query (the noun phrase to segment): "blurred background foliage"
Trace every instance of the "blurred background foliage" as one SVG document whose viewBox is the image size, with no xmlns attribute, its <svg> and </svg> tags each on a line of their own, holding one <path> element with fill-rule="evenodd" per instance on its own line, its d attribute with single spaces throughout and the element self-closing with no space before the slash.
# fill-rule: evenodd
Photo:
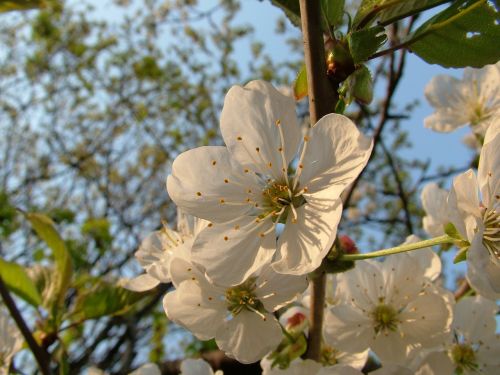
<svg viewBox="0 0 500 375">
<path fill-rule="evenodd" d="M 45 303 L 36 309 L 24 306 L 41 345 L 61 360 L 61 371 L 75 375 L 91 364 L 113 373 L 125 373 L 149 360 L 169 366 L 169 360 L 216 349 L 214 342 L 199 343 L 181 329 L 169 324 L 160 302 L 169 285 L 162 285 L 150 293 L 136 294 L 115 286 L 118 278 L 136 275 L 141 271 L 133 255 L 143 237 L 161 226 L 162 219 L 174 226 L 176 208 L 168 198 L 164 183 L 173 159 L 180 153 L 195 146 L 222 144 L 217 124 L 225 93 L 232 85 L 263 78 L 291 92 L 291 86 L 302 64 L 302 47 L 299 32 L 285 16 L 276 20 L 276 32 L 281 34 L 289 52 L 284 57 L 264 51 L 266 40 L 258 41 L 253 34 L 260 21 L 249 24 L 239 21 L 241 5 L 237 0 L 205 1 L 186 0 L 56 1 L 21 2 L 28 11 L 0 13 L 0 255 L 4 260 L 25 266 L 44 302 L 62 297 L 61 304 Z M 363 251 L 400 243 L 411 233 L 420 234 L 421 207 L 417 196 L 423 183 L 447 178 L 454 170 L 448 167 L 433 175 L 425 158 L 409 159 L 401 154 L 412 145 L 400 122 L 409 118 L 415 103 L 394 103 L 394 93 L 405 70 L 405 51 L 382 57 L 370 65 L 376 90 L 372 104 L 353 102 L 345 112 L 367 133 L 378 137 L 374 156 L 359 182 L 349 191 L 340 233 L 353 237 Z M 67 290 L 54 292 L 53 244 L 42 242 L 17 210 L 42 212 L 52 219 L 71 258 L 73 272 Z M 387 27 L 388 45 L 395 45 L 413 26 L 413 18 Z M 15 364 L 24 373 L 34 372 L 34 362 L 21 360 L 31 355 L 25 352 Z M 307 125 L 307 102 L 299 102 L 298 114 Z M 236 54 L 236 45 L 250 49 L 244 54 Z M 263 13 L 273 5 L 268 1 L 261 4 Z"/>
</svg>

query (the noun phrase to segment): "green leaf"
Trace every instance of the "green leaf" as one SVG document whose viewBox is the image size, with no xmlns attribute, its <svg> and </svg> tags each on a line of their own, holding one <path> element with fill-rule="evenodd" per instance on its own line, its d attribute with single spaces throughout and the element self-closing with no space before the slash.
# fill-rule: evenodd
<svg viewBox="0 0 500 375">
<path fill-rule="evenodd" d="M 53 221 L 48 217 L 39 213 L 26 213 L 25 216 L 30 222 L 33 228 L 37 234 L 48 246 L 51 249 L 55 264 L 56 271 L 54 277 L 56 277 L 55 284 L 55 292 L 57 304 L 60 306 L 64 301 L 66 293 L 71 281 L 72 273 L 72 264 L 70 255 L 67 250 L 64 242 L 55 228 Z"/>
<path fill-rule="evenodd" d="M 409 16 L 451 1 L 452 0 L 398 0 L 391 6 L 383 10 L 379 13 L 378 18 L 380 24 L 387 25 Z"/>
<path fill-rule="evenodd" d="M 364 65 L 357 68 L 355 72 L 349 76 L 350 95 L 354 98 L 360 101 L 365 104 L 369 104 L 373 98 L 373 82 L 372 78 L 371 73 L 368 68 Z"/>
<path fill-rule="evenodd" d="M 294 83 L 294 94 L 295 100 L 299 101 L 303 98 L 308 95 L 308 84 L 307 77 L 306 68 L 305 64 L 303 64 L 300 70 Z"/>
<path fill-rule="evenodd" d="M 371 28 L 355 31 L 348 35 L 348 40 L 350 52 L 353 59 L 356 64 L 366 61 L 372 54 L 376 52 L 379 48 L 386 40 L 386 36 L 383 26 L 377 26 Z"/>
<path fill-rule="evenodd" d="M 345 4 L 345 0 L 321 0 L 321 9 L 325 19 L 328 23 L 328 26 L 337 26 L 342 23 L 343 13 Z"/>
<path fill-rule="evenodd" d="M 466 260 L 467 256 L 468 247 L 466 247 L 461 249 L 460 249 L 455 256 L 453 262 L 455 264 L 459 263 Z"/>
<path fill-rule="evenodd" d="M 42 299 L 34 283 L 28 275 L 23 267 L 15 263 L 6 261 L 0 258 L 0 274 L 7 287 L 14 293 L 27 302 L 35 307 L 37 307 L 42 304 Z"/>
<path fill-rule="evenodd" d="M 292 24 L 300 28 L 301 27 L 300 10 L 299 0 L 271 0 L 271 3 L 276 6 L 283 10 L 285 14 Z"/>
<path fill-rule="evenodd" d="M 145 297 L 148 293 L 136 293 L 111 283 L 106 282 L 98 278 L 93 278 L 89 277 L 83 284 L 79 286 L 78 290 L 84 292 L 79 294 L 76 300 L 75 307 L 71 317 L 74 321 L 82 321 L 90 319 L 95 319 L 103 316 L 112 315 L 119 315 L 127 313 L 133 307 L 135 303 Z"/>
<path fill-rule="evenodd" d="M 450 2 L 452 0 L 363 0 L 353 20 L 353 28 L 360 29 L 367 25 L 368 25 L 378 18 L 380 24 L 386 25 L 411 15 L 416 14 L 446 2 Z"/>
<path fill-rule="evenodd" d="M 454 224 L 450 222 L 445 225 L 444 226 L 444 230 L 445 234 L 446 234 L 452 238 L 458 240 L 464 240 L 462 236 L 456 228 Z"/>
<path fill-rule="evenodd" d="M 500 14 L 486 0 L 455 1 L 450 7 L 433 17 L 416 30 L 409 40 L 416 40 L 410 44 L 410 49 L 427 62 L 431 64 L 438 64 L 445 67 L 464 67 L 469 66 L 478 68 L 488 64 L 496 63 L 500 58 L 500 48 L 495 47 L 500 39 Z"/>
<path fill-rule="evenodd" d="M 0 13 L 12 11 L 17 11 L 28 10 L 37 8 L 41 8 L 45 6 L 45 0 L 2 0 L 0 3 Z"/>
</svg>

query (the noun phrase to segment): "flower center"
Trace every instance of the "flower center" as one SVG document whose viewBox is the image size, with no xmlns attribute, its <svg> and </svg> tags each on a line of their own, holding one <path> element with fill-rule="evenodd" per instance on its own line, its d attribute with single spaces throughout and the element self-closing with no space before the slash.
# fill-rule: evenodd
<svg viewBox="0 0 500 375">
<path fill-rule="evenodd" d="M 305 199 L 302 194 L 298 194 L 294 195 L 293 191 L 286 182 L 271 180 L 262 191 L 262 193 L 264 200 L 264 207 L 266 208 L 266 212 L 261 215 L 261 218 L 268 216 L 270 213 L 274 213 L 273 220 L 275 222 L 285 223 L 290 210 L 294 211 L 299 207 L 306 203 Z M 295 211 L 293 216 L 295 217 Z"/>
<path fill-rule="evenodd" d="M 264 317 L 260 310 L 264 310 L 263 304 L 261 302 L 256 296 L 255 293 L 256 286 L 255 282 L 255 278 L 249 278 L 248 280 L 241 284 L 237 286 L 227 289 L 225 293 L 225 297 L 227 304 L 227 308 L 231 313 L 234 316 L 238 315 L 243 309 L 258 313 L 260 317 Z"/>
<path fill-rule="evenodd" d="M 399 313 L 391 306 L 381 303 L 373 310 L 371 315 L 374 321 L 374 329 L 377 334 L 382 331 L 386 332 L 389 331 L 396 331 L 399 321 L 397 318 Z"/>
<path fill-rule="evenodd" d="M 483 234 L 483 244 L 488 250 L 490 254 L 496 261 L 500 261 L 500 214 L 496 210 L 490 209 L 486 209 L 483 216 L 484 229 Z"/>
<path fill-rule="evenodd" d="M 323 345 L 322 347 L 320 361 L 323 365 L 324 366 L 332 366 L 338 363 L 338 359 L 339 351 L 336 349 L 332 347 L 327 345 Z"/>
<path fill-rule="evenodd" d="M 477 370 L 478 366 L 475 353 L 473 349 L 470 345 L 464 344 L 455 344 L 451 349 L 451 353 L 452 359 L 454 363 L 457 367 L 457 373 L 461 374 L 465 370 Z"/>
</svg>

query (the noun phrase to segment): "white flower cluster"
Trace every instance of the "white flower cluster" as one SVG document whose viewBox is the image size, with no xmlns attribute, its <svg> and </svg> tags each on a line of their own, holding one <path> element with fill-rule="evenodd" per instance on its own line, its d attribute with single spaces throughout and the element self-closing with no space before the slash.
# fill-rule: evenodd
<svg viewBox="0 0 500 375">
<path fill-rule="evenodd" d="M 474 125 L 487 118 L 478 174 L 469 171 L 457 177 L 450 193 L 432 185 L 423 189 L 422 200 L 427 214 L 422 225 L 431 236 L 441 236 L 449 222 L 462 237 L 456 243 L 467 244 L 468 280 L 479 296 L 462 298 L 457 302 L 452 294 L 440 286 L 441 260 L 431 249 L 389 256 L 382 262 L 371 260 L 357 261 L 354 269 L 328 278 L 321 361 L 303 360 L 308 332 L 309 299 L 307 275 L 319 267 L 335 241 L 342 208 L 341 194 L 366 165 L 373 145 L 346 116 L 331 114 L 322 118 L 303 135 L 297 122 L 294 101 L 265 82 L 253 81 L 243 87 L 235 86 L 227 94 L 221 116 L 221 132 L 226 146 L 199 147 L 181 154 L 175 160 L 167 184 L 168 193 L 179 208 L 178 231 L 165 228 L 148 236 L 136 254 L 146 273 L 122 284 L 138 292 L 150 289 L 161 283 L 171 282 L 175 288 L 164 297 L 164 308 L 170 320 L 188 329 L 201 340 L 214 339 L 221 350 L 242 363 L 260 362 L 265 374 L 360 374 L 370 361 L 378 365 L 373 374 L 500 374 L 500 345 L 495 318 L 498 308 L 489 298 L 498 298 L 500 291 L 500 198 L 499 165 L 500 123 L 495 115 L 497 102 L 484 93 L 476 95 L 482 106 L 473 112 L 480 117 L 464 119 Z M 212 373 L 206 362 L 185 362 L 183 374 Z M 437 125 L 457 108 L 434 115 L 425 125 L 448 132 L 452 125 Z M 477 90 L 489 85 L 476 83 L 482 73 L 468 72 Z M 433 98 L 437 106 L 453 100 Z M 444 89 L 438 78 L 431 84 L 439 90 Z M 418 238 L 411 236 L 406 243 L 418 242 Z"/>
</svg>

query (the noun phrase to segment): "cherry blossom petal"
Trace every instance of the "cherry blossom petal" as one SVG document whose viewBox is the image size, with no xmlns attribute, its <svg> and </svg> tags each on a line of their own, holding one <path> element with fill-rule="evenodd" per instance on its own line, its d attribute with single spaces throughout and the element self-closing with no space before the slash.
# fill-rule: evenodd
<svg viewBox="0 0 500 375">
<path fill-rule="evenodd" d="M 374 338 L 370 344 L 371 348 L 380 359 L 384 363 L 400 363 L 404 362 L 407 356 L 407 348 L 409 343 L 401 336 L 400 332 L 393 332 L 391 331 L 378 334 L 377 336 L 372 336 Z"/>
<path fill-rule="evenodd" d="M 257 176 L 251 173 L 246 173 L 234 170 L 230 155 L 225 147 L 213 146 L 206 146 L 193 149 L 180 154 L 175 160 L 172 167 L 172 174 L 167 177 L 167 189 L 171 199 L 186 212 L 204 219 L 217 222 L 224 222 L 243 215 L 254 207 L 250 204 L 247 200 L 261 199 L 261 197 L 248 191 L 258 192 L 259 188 L 257 181 Z"/>
<path fill-rule="evenodd" d="M 324 325 L 324 337 L 326 342 L 333 347 L 350 352 L 360 352 L 366 350 L 369 346 L 369 341 L 374 333 L 371 319 L 360 310 L 353 306 L 343 304 L 331 307 L 326 313 Z"/>
<path fill-rule="evenodd" d="M 436 351 L 429 354 L 420 362 L 417 370 L 414 375 L 453 375 L 455 372 L 455 367 L 446 351 Z"/>
<path fill-rule="evenodd" d="M 130 375 L 161 375 L 161 372 L 159 368 L 156 364 L 151 363 L 147 363 L 137 369 L 129 374 Z"/>
<path fill-rule="evenodd" d="M 330 114 L 321 118 L 309 132 L 309 141 L 303 146 L 307 148 L 302 163 L 303 168 L 300 178 L 300 187 L 307 187 L 309 193 L 314 193 L 328 188 L 330 199 L 337 199 L 342 192 L 358 175 L 365 166 L 371 154 L 373 143 L 359 131 L 353 122 L 344 116 L 336 114 Z"/>
<path fill-rule="evenodd" d="M 297 121 L 295 110 L 295 103 L 293 99 L 283 95 L 270 84 L 263 81 L 252 81 L 244 87 L 238 86 L 233 86 L 226 95 L 220 121 L 221 133 L 232 157 L 236 159 L 242 167 L 265 175 L 271 174 L 276 180 L 283 175 L 282 168 L 286 169 L 296 153 L 299 145 L 301 133 Z M 284 145 L 281 141 L 279 129 L 276 123 L 279 119 L 283 135 Z M 282 158 L 279 150 L 281 146 L 284 151 L 286 165 L 283 165 Z"/>
<path fill-rule="evenodd" d="M 498 310 L 498 307 L 495 302 L 479 296 L 472 297 L 466 297 L 459 300 L 454 309 L 454 317 L 452 327 L 453 330 L 457 330 L 464 335 L 467 341 L 475 342 L 475 343 L 483 341 L 487 337 L 495 335 L 496 327 L 496 323 L 495 316 Z"/>
<path fill-rule="evenodd" d="M 440 108 L 454 108 L 457 104 L 457 102 L 463 101 L 462 94 L 462 83 L 459 79 L 446 75 L 437 75 L 432 78 L 430 82 L 426 86 L 424 92 L 425 97 L 433 107 Z"/>
<path fill-rule="evenodd" d="M 333 366 L 323 367 L 318 371 L 316 375 L 363 375 L 363 373 L 356 369 L 348 365 L 344 364 L 338 364 Z"/>
<path fill-rule="evenodd" d="M 465 115 L 465 113 L 459 115 L 459 112 L 453 110 L 451 111 L 442 111 L 432 114 L 424 119 L 424 126 L 438 132 L 448 133 L 456 129 L 464 126 L 468 123 L 468 119 Z"/>
<path fill-rule="evenodd" d="M 372 375 L 415 375 L 413 371 L 406 367 L 400 365 L 394 364 L 383 364 L 382 367 L 372 372 L 369 373 Z"/>
<path fill-rule="evenodd" d="M 400 254 L 395 254 L 390 256 L 385 259 L 382 271 L 384 276 L 384 292 L 385 300 L 384 302 L 394 307 L 398 310 L 403 307 L 411 300 L 415 299 L 424 287 L 426 280 L 424 277 L 424 268 L 420 268 L 420 262 L 413 258 L 419 255 L 410 256 L 407 254 L 404 253 Z M 419 252 L 424 250 L 418 250 Z"/>
<path fill-rule="evenodd" d="M 431 236 L 439 236 L 444 234 L 444 225 L 450 221 L 448 213 L 447 202 L 448 191 L 440 188 L 434 183 L 429 183 L 423 189 L 421 195 L 421 199 L 423 207 L 427 215 L 423 219 L 423 226 L 425 231 Z"/>
<path fill-rule="evenodd" d="M 259 286 L 256 291 L 256 295 L 260 301 L 264 304 L 265 309 L 270 312 L 275 311 L 293 301 L 297 299 L 303 291 L 307 288 L 308 284 L 307 278 L 304 276 L 300 276 L 280 274 L 273 271 L 271 267 L 266 267 L 259 276 L 257 283 Z"/>
<path fill-rule="evenodd" d="M 147 274 L 143 274 L 131 279 L 121 279 L 120 284 L 122 287 L 132 291 L 138 292 L 142 292 L 150 290 L 160 284 L 159 280 Z"/>
<path fill-rule="evenodd" d="M 442 296 L 438 294 L 426 292 L 409 302 L 406 308 L 399 314 L 400 324 L 400 330 L 406 339 L 416 344 L 419 343 L 423 346 L 431 347 L 442 343 L 448 335 L 452 320 L 450 310 Z"/>
<path fill-rule="evenodd" d="M 213 369 L 211 367 L 207 362 L 202 359 L 186 359 L 182 361 L 180 368 L 181 371 L 181 375 L 214 375 Z"/>
<path fill-rule="evenodd" d="M 238 314 L 217 329 L 216 338 L 216 342 L 220 349 L 226 352 L 227 355 L 234 358 L 242 363 L 252 363 L 261 359 L 268 353 L 276 348 L 282 340 L 282 334 L 280 326 L 274 315 L 266 314 L 264 319 L 256 313 L 247 310 L 243 310 Z"/>
<path fill-rule="evenodd" d="M 350 298 L 347 299 L 347 302 L 351 302 L 357 306 L 360 310 L 371 311 L 379 302 L 379 298 L 384 297 L 385 283 L 380 263 L 373 261 L 362 260 L 356 263 L 356 268 L 339 275 L 338 277 L 344 279 L 343 284 L 347 287 Z"/>
<path fill-rule="evenodd" d="M 480 157 L 480 161 L 478 169 L 478 176 L 479 186 L 481 190 L 483 202 L 484 206 L 493 209 L 496 205 L 500 210 L 500 171 L 500 118 L 497 117 L 494 124 L 490 126 L 486 134 L 485 142 L 481 151 Z"/>
<path fill-rule="evenodd" d="M 424 248 L 417 251 L 412 251 L 405 254 L 410 257 L 415 261 L 418 262 L 422 270 L 424 270 L 424 277 L 432 281 L 436 280 L 440 276 L 442 268 L 442 264 L 441 259 L 431 248 Z M 414 235 L 409 235 L 406 240 L 404 244 L 415 243 L 422 240 L 419 237 Z"/>
<path fill-rule="evenodd" d="M 208 340 L 214 337 L 218 329 L 224 322 L 226 311 L 224 303 L 215 296 L 210 296 L 199 287 L 195 281 L 188 280 L 181 283 L 174 292 L 170 292 L 164 297 L 163 306 L 169 319 L 191 331 L 199 340 Z M 212 300 L 208 300 L 209 296 Z"/>
<path fill-rule="evenodd" d="M 204 267 L 209 278 L 216 283 L 227 286 L 238 285 L 262 266 L 270 261 L 275 251 L 275 233 L 271 230 L 273 223 L 269 220 L 263 220 L 258 223 L 256 217 L 245 216 L 223 224 L 214 224 L 204 230 L 197 236 L 192 249 L 192 262 Z"/>
<path fill-rule="evenodd" d="M 500 298 L 500 267 L 491 261 L 491 256 L 482 242 L 482 232 L 479 232 L 474 238 L 467 253 L 467 263 L 468 267 L 467 272 L 467 279 L 472 287 L 481 295 L 487 298 L 495 300 Z"/>
<path fill-rule="evenodd" d="M 272 367 L 272 361 L 266 358 L 261 361 L 261 366 L 263 371 L 262 375 L 306 375 L 317 375 L 318 372 L 323 366 L 319 363 L 309 359 L 304 360 L 300 358 L 298 358 L 291 362 L 289 368 L 281 370 L 278 366 Z"/>
<path fill-rule="evenodd" d="M 275 271 L 282 273 L 301 275 L 311 272 L 319 266 L 334 242 L 342 211 L 342 205 L 340 199 L 335 201 L 323 199 L 323 192 L 312 195 L 308 195 L 306 199 L 307 203 L 296 209 L 297 215 L 296 222 L 293 222 L 294 218 L 293 212 L 289 212 L 285 228 L 278 241 L 278 253 L 276 258 L 272 265 Z"/>
</svg>

